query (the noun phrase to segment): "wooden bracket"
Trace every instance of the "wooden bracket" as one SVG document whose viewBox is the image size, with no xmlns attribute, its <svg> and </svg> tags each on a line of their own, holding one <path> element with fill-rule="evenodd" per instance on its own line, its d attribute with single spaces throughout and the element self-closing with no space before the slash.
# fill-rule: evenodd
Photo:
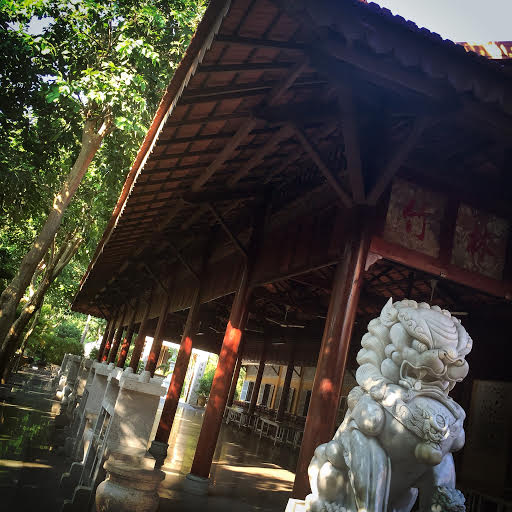
<svg viewBox="0 0 512 512">
<path fill-rule="evenodd" d="M 352 207 L 353 203 L 352 199 L 343 188 L 335 175 L 328 167 L 318 151 L 308 139 L 306 135 L 298 125 L 294 125 L 296 135 L 302 145 L 313 161 L 325 177 L 329 184 L 337 194 L 346 207 Z"/>
<path fill-rule="evenodd" d="M 170 294 L 166 287 L 165 287 L 161 281 L 155 274 L 148 264 L 145 261 L 143 264 L 144 268 L 153 280 L 164 292 L 170 298 Z"/>
<path fill-rule="evenodd" d="M 199 281 L 199 277 L 197 273 L 196 272 L 186 260 L 178 249 L 171 243 L 173 242 L 168 241 L 168 244 L 171 249 L 179 260 L 193 276 L 197 281 Z"/>
<path fill-rule="evenodd" d="M 231 230 L 223 218 L 217 210 L 212 203 L 208 203 L 208 206 L 215 217 L 219 223 L 231 240 L 235 246 L 246 259 L 248 255 L 246 249 Z"/>
<path fill-rule="evenodd" d="M 375 205 L 395 175 L 399 170 L 416 145 L 424 131 L 430 123 L 430 118 L 427 116 L 420 116 L 414 120 L 410 133 L 405 139 L 387 163 L 383 171 L 371 191 L 368 195 L 367 200 L 368 204 Z"/>
</svg>

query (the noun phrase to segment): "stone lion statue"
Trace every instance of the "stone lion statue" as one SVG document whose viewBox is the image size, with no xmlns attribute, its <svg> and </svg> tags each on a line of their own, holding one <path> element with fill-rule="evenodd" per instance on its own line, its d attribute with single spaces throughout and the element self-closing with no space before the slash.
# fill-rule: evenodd
<svg viewBox="0 0 512 512">
<path fill-rule="evenodd" d="M 348 410 L 332 441 L 318 446 L 308 470 L 312 493 L 306 497 L 306 509 L 311 512 L 410 512 L 419 494 L 421 512 L 464 511 L 464 497 L 455 487 L 455 471 L 451 453 L 462 448 L 466 439 L 463 427 L 464 411 L 447 393 L 467 375 L 469 369 L 465 357 L 472 349 L 472 340 L 458 319 L 439 307 L 408 300 L 393 303 L 391 298 L 381 311 L 380 317 L 372 320 L 361 342 L 362 347 L 357 356 L 358 368 L 356 378 L 358 385 L 348 395 Z"/>
</svg>

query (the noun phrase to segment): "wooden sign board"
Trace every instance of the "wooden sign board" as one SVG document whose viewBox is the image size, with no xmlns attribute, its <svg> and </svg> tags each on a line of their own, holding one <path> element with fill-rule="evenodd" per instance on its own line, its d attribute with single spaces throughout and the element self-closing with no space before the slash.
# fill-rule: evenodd
<svg viewBox="0 0 512 512">
<path fill-rule="evenodd" d="M 446 200 L 442 195 L 403 180 L 396 180 L 393 184 L 388 208 L 384 234 L 386 240 L 436 258 L 439 256 L 441 224 L 443 219 Z"/>
</svg>

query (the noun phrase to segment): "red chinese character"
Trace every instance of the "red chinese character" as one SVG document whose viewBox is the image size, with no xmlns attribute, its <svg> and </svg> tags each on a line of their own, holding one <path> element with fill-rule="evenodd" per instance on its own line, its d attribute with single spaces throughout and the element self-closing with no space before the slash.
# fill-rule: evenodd
<svg viewBox="0 0 512 512">
<path fill-rule="evenodd" d="M 406 219 L 406 231 L 411 234 L 412 228 L 412 221 L 411 219 L 416 217 L 422 219 L 422 230 L 418 233 L 414 233 L 414 236 L 421 241 L 423 241 L 425 237 L 426 227 L 426 220 L 428 215 L 426 207 L 423 205 L 417 207 L 415 198 L 412 198 L 405 206 L 402 211 L 403 218 Z"/>
</svg>

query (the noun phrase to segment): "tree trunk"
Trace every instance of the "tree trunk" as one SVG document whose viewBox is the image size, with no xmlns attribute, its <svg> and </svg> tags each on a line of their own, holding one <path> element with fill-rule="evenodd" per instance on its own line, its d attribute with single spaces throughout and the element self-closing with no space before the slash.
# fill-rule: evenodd
<svg viewBox="0 0 512 512">
<path fill-rule="evenodd" d="M 91 315 L 89 314 L 87 317 L 86 323 L 83 330 L 80 342 L 83 345 L 85 341 L 89 328 L 89 324 L 91 319 Z"/>
<path fill-rule="evenodd" d="M 103 122 L 99 130 L 96 129 L 99 120 L 93 119 L 86 119 L 83 130 L 81 150 L 70 172 L 54 200 L 53 206 L 42 229 L 34 241 L 32 246 L 23 259 L 16 275 L 2 293 L 0 299 L 0 342 L 4 341 L 14 320 L 16 309 L 26 290 L 39 263 L 47 251 L 60 225 L 64 213 L 76 191 L 92 160 L 100 146 L 103 139 L 110 131 L 112 125 L 107 121 Z"/>
<path fill-rule="evenodd" d="M 21 345 L 21 351 L 19 356 L 16 360 L 14 365 L 10 364 L 7 367 L 7 372 L 5 369 L 2 378 L 3 380 L 7 381 L 11 373 L 16 373 L 23 358 L 26 348 L 28 341 L 34 330 L 34 329 L 38 322 L 40 316 L 42 305 L 38 310 L 37 310 L 32 318 L 31 324 L 28 329 L 23 338 Z"/>
<path fill-rule="evenodd" d="M 9 363 L 18 347 L 21 334 L 32 317 L 41 307 L 46 293 L 50 286 L 68 263 L 76 252 L 81 242 L 80 239 L 69 240 L 69 238 L 55 256 L 53 253 L 48 263 L 45 274 L 39 284 L 36 290 L 22 310 L 19 316 L 11 326 L 5 339 L 0 352 L 0 372 L 2 383 L 8 379 L 10 365 Z"/>
</svg>

